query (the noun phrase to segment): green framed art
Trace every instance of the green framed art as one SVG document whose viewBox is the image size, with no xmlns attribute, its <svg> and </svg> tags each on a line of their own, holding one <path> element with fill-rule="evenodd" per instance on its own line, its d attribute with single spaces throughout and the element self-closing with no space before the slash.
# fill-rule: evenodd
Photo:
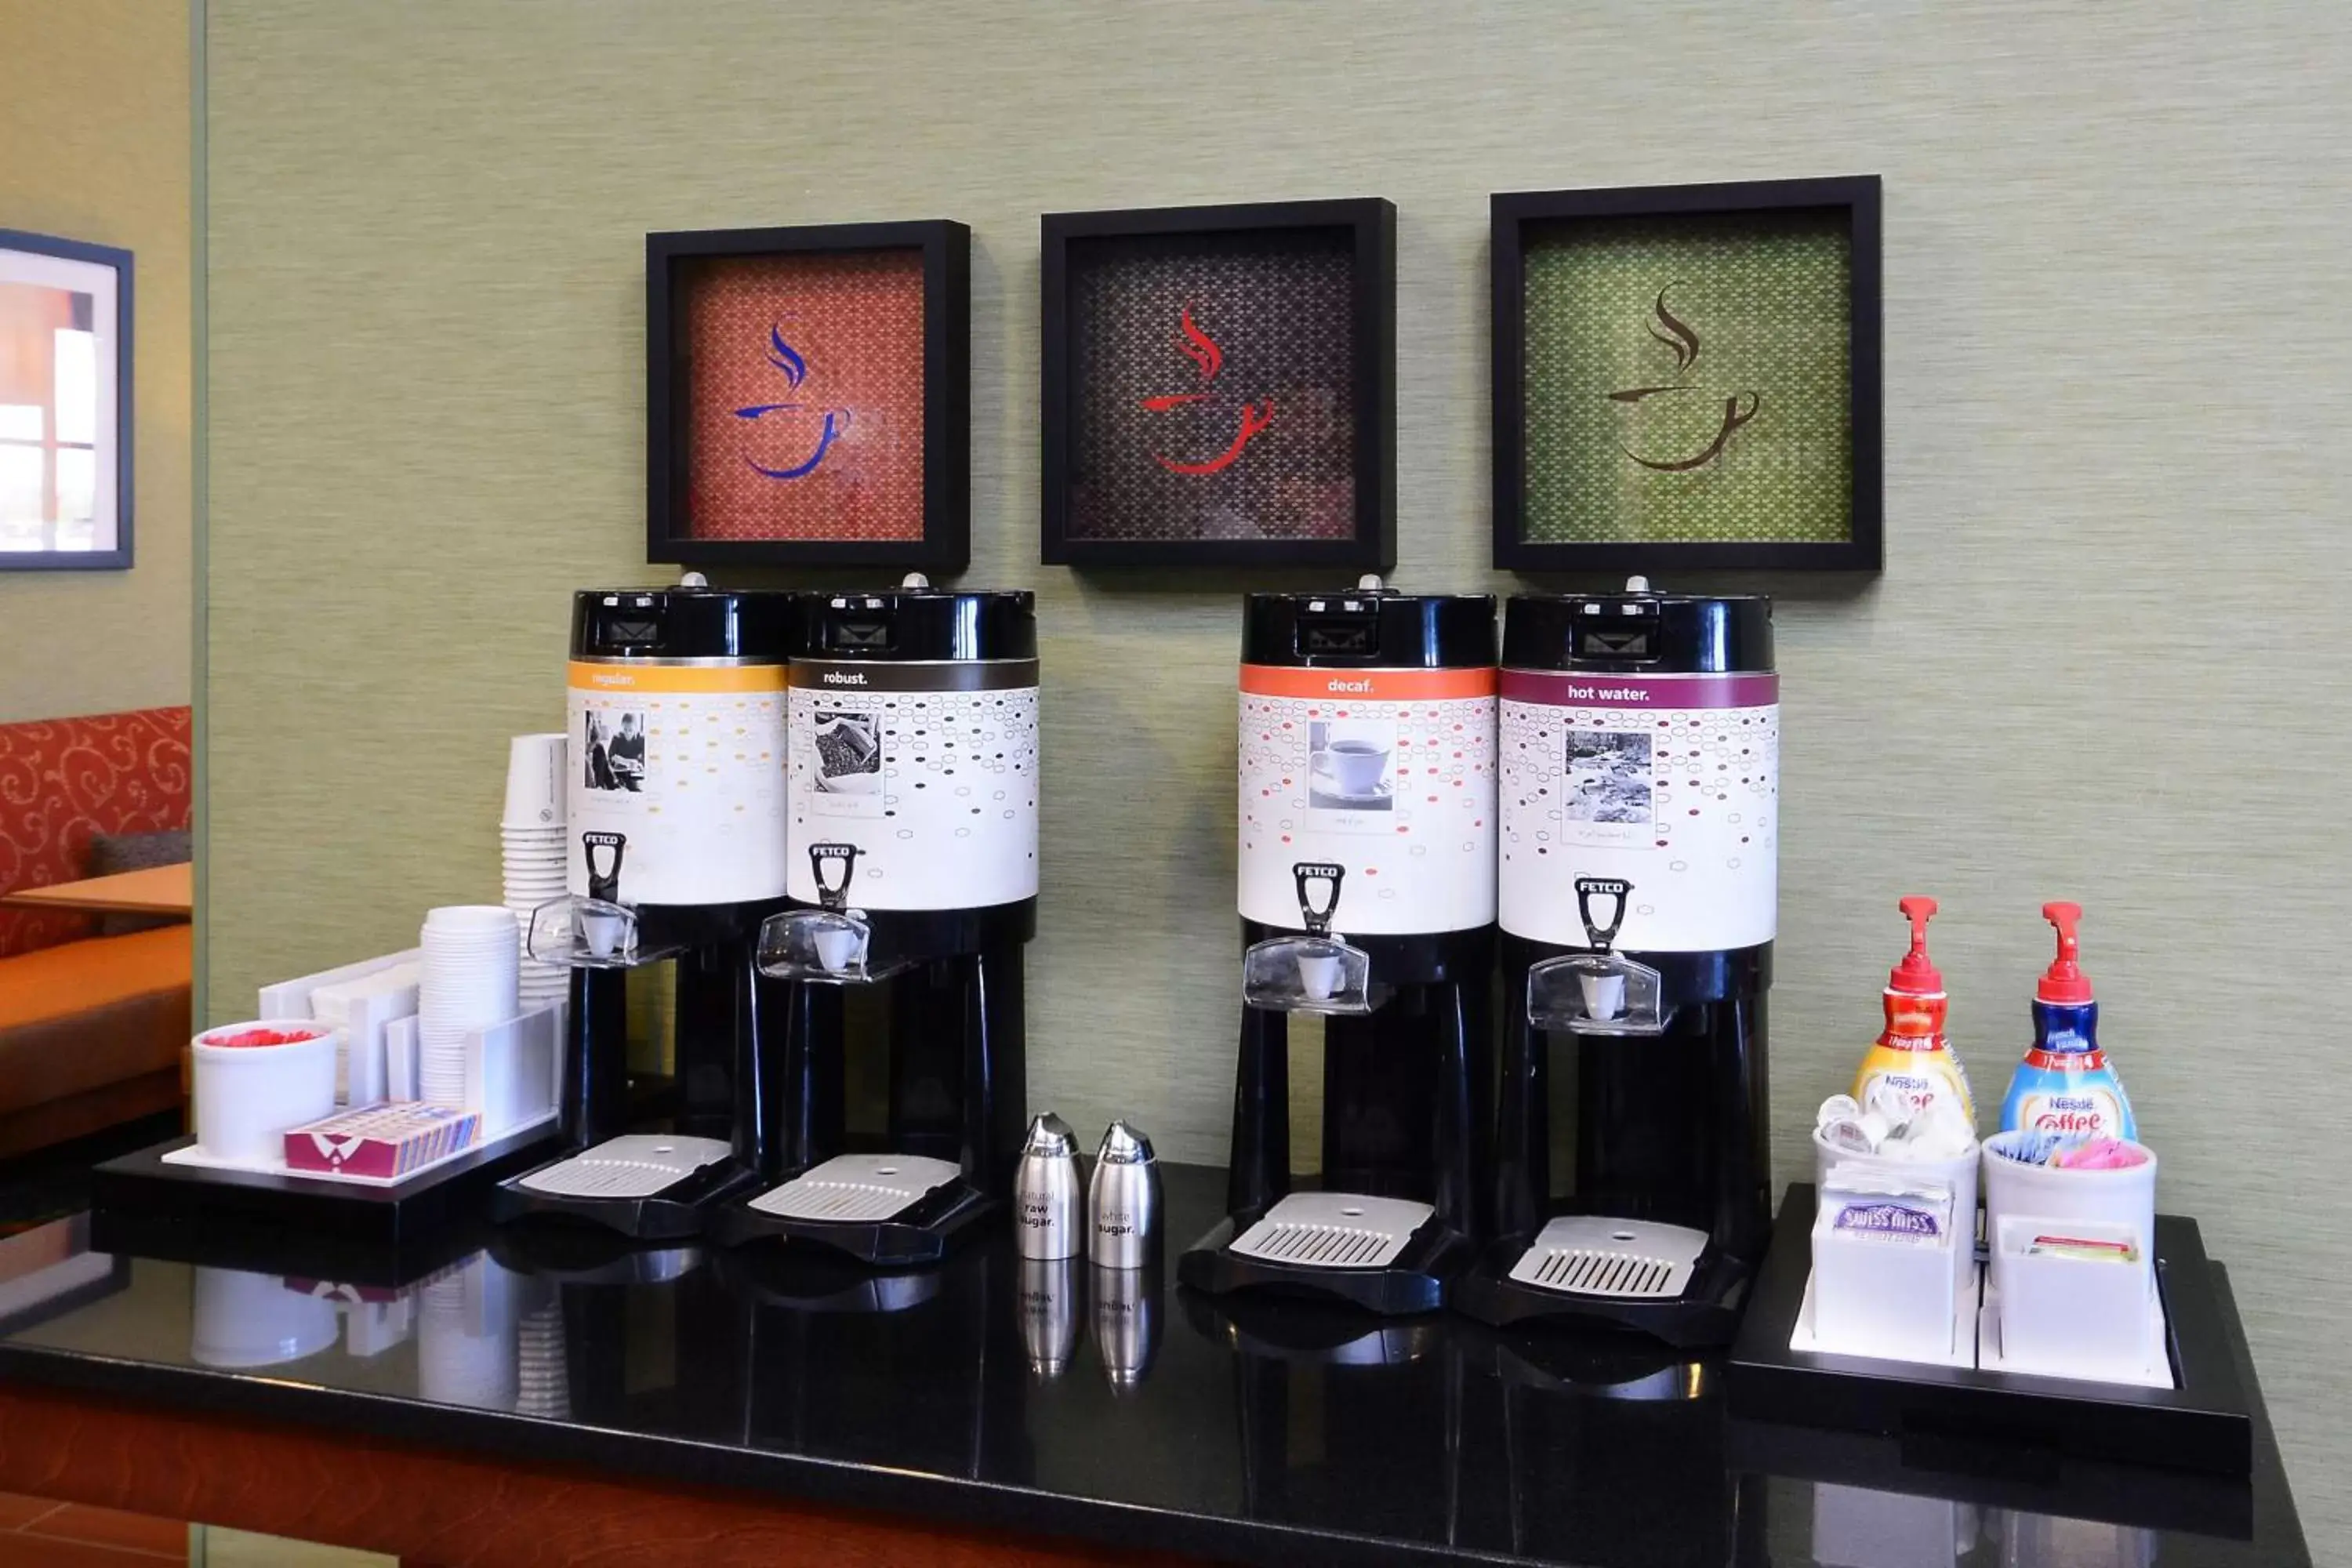
<svg viewBox="0 0 2352 1568">
<path fill-rule="evenodd" d="M 1515 570 L 1759 568 L 1876 572 L 1882 563 L 1879 181 L 1875 177 L 1510 195 L 1493 196 L 1495 560 Z"/>
</svg>

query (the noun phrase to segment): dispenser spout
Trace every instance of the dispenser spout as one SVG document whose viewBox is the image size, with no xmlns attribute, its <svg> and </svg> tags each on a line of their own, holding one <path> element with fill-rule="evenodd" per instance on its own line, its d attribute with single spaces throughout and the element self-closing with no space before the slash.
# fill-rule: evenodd
<svg viewBox="0 0 2352 1568">
<path fill-rule="evenodd" d="M 1888 984 L 1889 990 L 1914 995 L 1931 995 L 1942 994 L 1944 987 L 1940 973 L 1930 959 L 1927 949 L 1927 927 L 1938 910 L 1937 901 L 1926 896 L 1908 896 L 1898 900 L 1898 909 L 1910 924 L 1910 945 L 1906 955 L 1891 970 Z"/>
<path fill-rule="evenodd" d="M 2095 999 L 2091 984 L 2079 967 L 2078 926 L 2084 911 L 2077 903 L 2053 900 L 2042 906 L 2042 914 L 2056 931 L 2056 955 L 2037 985 L 2036 997 L 2038 1001 L 2062 1005 L 2079 1005 Z"/>
</svg>

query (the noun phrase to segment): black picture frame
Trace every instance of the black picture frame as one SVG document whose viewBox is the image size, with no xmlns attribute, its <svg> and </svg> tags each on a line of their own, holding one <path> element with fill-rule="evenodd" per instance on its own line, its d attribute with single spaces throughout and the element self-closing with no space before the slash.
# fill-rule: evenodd
<svg viewBox="0 0 2352 1568">
<path fill-rule="evenodd" d="M 0 227 L 0 251 L 15 251 L 105 267 L 115 273 L 115 378 L 114 463 L 116 511 L 113 546 L 104 550 L 0 551 L 0 571 L 74 571 L 128 570 L 134 564 L 134 255 L 130 249 Z"/>
<path fill-rule="evenodd" d="M 1494 565 L 1518 572 L 1765 570 L 1875 573 L 1883 568 L 1883 429 L 1881 180 L 1875 175 L 1810 179 L 1502 194 L 1491 196 L 1493 494 Z M 1771 216 L 1807 209 L 1840 211 L 1851 247 L 1849 377 L 1852 491 L 1850 536 L 1836 542 L 1531 541 L 1525 537 L 1528 451 L 1526 251 L 1531 228 L 1678 216 Z"/>
<path fill-rule="evenodd" d="M 1385 198 L 1364 198 L 1047 214 L 1041 217 L 1041 561 L 1047 564 L 1109 568 L 1231 567 L 1323 567 L 1386 572 L 1395 562 L 1395 206 Z M 1073 248 L 1091 240 L 1213 236 L 1283 230 L 1342 230 L 1351 259 L 1352 403 L 1354 529 L 1346 539 L 1122 540 L 1073 537 L 1070 496 L 1077 385 L 1073 363 Z"/>
<path fill-rule="evenodd" d="M 958 221 L 937 219 L 746 229 L 654 232 L 646 235 L 647 425 L 646 561 L 697 566 L 858 566 L 915 569 L 950 574 L 965 571 L 970 560 L 970 228 Z M 684 383 L 688 362 L 678 313 L 686 302 L 677 278 L 682 265 L 713 258 L 919 250 L 923 274 L 923 524 L 919 540 L 728 540 L 696 537 L 688 531 L 687 494 L 691 477 Z"/>
</svg>

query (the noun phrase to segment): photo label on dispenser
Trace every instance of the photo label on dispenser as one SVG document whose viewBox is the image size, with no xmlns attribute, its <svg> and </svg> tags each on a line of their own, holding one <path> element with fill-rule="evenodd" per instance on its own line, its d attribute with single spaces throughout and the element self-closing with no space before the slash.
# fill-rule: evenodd
<svg viewBox="0 0 2352 1568">
<path fill-rule="evenodd" d="M 1241 670 L 1239 705 L 1239 910 L 1246 919 L 1295 930 L 1302 921 L 1292 867 L 1302 861 L 1329 861 L 1345 868 L 1345 894 L 1330 922 L 1335 931 L 1364 936 L 1474 929 L 1495 918 L 1496 672 L 1492 668 L 1344 669 L 1244 664 Z"/>
<path fill-rule="evenodd" d="M 632 904 L 695 905 L 776 898 L 784 889 L 785 669 L 781 664 L 669 665 L 573 659 L 568 679 L 569 730 L 574 750 L 568 796 L 572 846 L 567 883 L 572 893 Z M 591 886 L 604 860 L 595 847 L 625 842 L 626 851 L 611 886 Z"/>
<path fill-rule="evenodd" d="M 790 793 L 791 838 L 798 846 L 833 837 L 854 842 L 858 851 L 849 905 L 869 909 L 911 910 L 989 907 L 1034 898 L 1038 888 L 1038 662 L 1033 659 L 904 661 L 798 659 L 790 667 Z M 814 904 L 821 893 L 803 853 L 789 865 L 790 896 Z"/>
<path fill-rule="evenodd" d="M 1561 895 L 1576 877 L 1622 878 L 1642 889 L 1614 941 L 1620 950 L 1680 952 L 1743 948 L 1773 940 L 1777 922 L 1779 712 L 1777 675 L 1769 673 L 1615 676 L 1506 668 L 1501 680 L 1499 806 L 1502 856 L 1517 874 L 1503 879 L 1500 923 L 1515 935 L 1573 947 L 1588 942 L 1573 899 Z"/>
</svg>

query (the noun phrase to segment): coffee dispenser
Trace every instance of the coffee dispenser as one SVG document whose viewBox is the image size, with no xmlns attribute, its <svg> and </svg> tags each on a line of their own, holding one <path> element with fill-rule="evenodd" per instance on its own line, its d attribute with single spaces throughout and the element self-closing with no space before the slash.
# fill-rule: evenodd
<svg viewBox="0 0 2352 1568">
<path fill-rule="evenodd" d="M 753 961 L 760 926 L 785 897 L 785 668 L 792 595 L 709 589 L 692 575 L 676 589 L 582 591 L 573 601 L 568 721 L 575 759 L 568 789 L 571 896 L 537 910 L 526 939 L 533 957 L 572 967 L 561 1098 L 563 1129 L 577 1152 L 502 1183 L 494 1197 L 493 1216 L 560 1215 L 602 1225 L 636 1237 L 668 1238 L 697 1234 L 716 1205 L 750 1188 L 768 1147 L 773 1115 L 761 1090 L 779 988 L 758 975 Z M 626 972 L 663 960 L 675 962 L 676 1112 L 664 1126 L 634 1133 L 626 1059 Z"/>
<path fill-rule="evenodd" d="M 788 910 L 771 916 L 760 934 L 758 968 L 783 987 L 778 1133 L 768 1175 L 788 1178 L 724 1215 L 719 1234 L 730 1243 L 781 1237 L 824 1244 L 871 1264 L 929 1261 L 1004 1197 L 1024 1121 L 1023 946 L 1034 936 L 1038 880 L 1039 698 L 1034 598 L 1029 593 L 935 591 L 918 574 L 892 592 L 803 595 L 791 633 Z M 883 1126 L 857 1135 L 848 1116 L 853 1048 L 878 1048 L 887 1067 Z"/>
<path fill-rule="evenodd" d="M 1467 1263 L 1478 1226 L 1480 1141 L 1487 1123 L 1495 894 L 1495 605 L 1490 596 L 1410 595 L 1386 590 L 1374 576 L 1349 593 L 1251 595 L 1246 603 L 1240 684 L 1239 902 L 1244 931 L 1243 1002 L 1226 1217 L 1180 1259 L 1182 1282 L 1215 1293 L 1259 1288 L 1338 1296 L 1380 1312 L 1418 1312 L 1441 1306 L 1447 1279 Z M 1323 1132 L 1318 1190 L 1292 1190 L 1287 1068 L 1291 1021 L 1304 1014 L 1324 1022 Z"/>
<path fill-rule="evenodd" d="M 1505 1033 L 1496 1146 L 1498 1237 L 1454 1294 L 1454 1304 L 1491 1323 L 1563 1316 L 1617 1323 L 1683 1346 L 1727 1342 L 1769 1228 L 1765 1006 L 1777 913 L 1778 707 L 1769 601 L 1760 597 L 1695 597 L 1652 593 L 1636 578 L 1623 594 L 1514 596 L 1507 606 L 1502 668 L 1499 893 Z M 1556 1184 L 1551 1163 L 1555 1065 L 1573 1097 L 1573 1156 Z"/>
</svg>

